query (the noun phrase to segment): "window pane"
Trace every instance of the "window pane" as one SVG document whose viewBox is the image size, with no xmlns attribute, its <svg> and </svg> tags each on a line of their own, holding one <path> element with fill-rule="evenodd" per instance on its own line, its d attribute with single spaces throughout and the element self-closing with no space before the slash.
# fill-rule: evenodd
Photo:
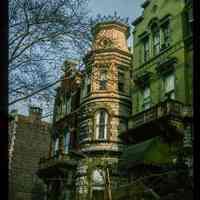
<svg viewBox="0 0 200 200">
<path fill-rule="evenodd" d="M 107 135 L 107 126 L 108 116 L 106 112 L 105 111 L 101 111 L 97 113 L 96 118 L 96 131 L 97 139 L 106 139 Z"/>
<path fill-rule="evenodd" d="M 70 138 L 70 134 L 66 129 L 64 136 L 64 152 L 67 153 L 68 153 L 69 147 Z"/>
<path fill-rule="evenodd" d="M 163 37 L 164 41 L 164 43 L 163 46 L 164 44 L 163 48 L 165 48 L 169 46 L 170 44 L 170 31 L 169 27 L 170 29 L 169 25 L 169 21 L 167 22 L 163 25 L 163 35 L 164 39 Z"/>
<path fill-rule="evenodd" d="M 160 35 L 159 30 L 156 30 L 156 32 L 154 32 L 153 39 L 153 43 L 154 55 L 158 54 L 160 50 Z"/>
<path fill-rule="evenodd" d="M 54 149 L 55 153 L 58 151 L 59 147 L 59 138 L 56 138 L 55 143 Z"/>
<path fill-rule="evenodd" d="M 149 87 L 145 87 L 144 92 L 143 90 L 144 93 L 143 94 L 145 100 L 147 98 L 150 97 L 150 88 Z"/>
<path fill-rule="evenodd" d="M 173 90 L 174 90 L 175 79 L 174 74 L 169 74 L 171 75 L 166 76 L 165 81 L 165 92 L 169 92 Z"/>
<path fill-rule="evenodd" d="M 146 62 L 148 60 L 149 56 L 149 40 L 147 37 L 144 41 L 143 46 L 144 44 L 144 62 Z"/>
</svg>

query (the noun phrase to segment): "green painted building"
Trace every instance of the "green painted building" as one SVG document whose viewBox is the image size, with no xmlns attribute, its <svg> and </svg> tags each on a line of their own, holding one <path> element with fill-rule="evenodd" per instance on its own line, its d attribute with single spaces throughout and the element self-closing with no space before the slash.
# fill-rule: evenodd
<svg viewBox="0 0 200 200">
<path fill-rule="evenodd" d="M 192 100 L 192 58 L 188 49 L 191 42 L 187 43 L 189 39 L 190 35 L 188 28 L 189 21 L 188 14 L 189 9 L 187 9 L 184 1 L 167 0 L 169 1 L 161 0 L 155 0 L 151 1 L 146 1 L 142 6 L 144 9 L 143 14 L 133 22 L 134 27 L 133 34 L 134 39 L 133 48 L 133 76 L 134 78 L 132 92 L 133 114 L 140 112 L 164 100 L 169 96 L 174 99 L 185 104 L 191 104 Z"/>
<path fill-rule="evenodd" d="M 128 171 L 129 183 L 127 187 L 117 191 L 115 195 L 119 199 L 132 199 L 133 196 L 136 199 L 192 199 L 191 173 L 192 165 L 192 62 L 193 51 L 192 46 L 192 1 L 162 0 L 147 0 L 141 5 L 143 9 L 142 14 L 132 23 L 133 27 L 133 52 L 131 89 L 132 105 L 132 112 L 128 124 L 128 130 L 119 135 L 127 145 L 127 147 L 121 157 L 121 169 Z M 178 174 L 182 167 L 186 167 L 184 176 L 181 176 L 185 178 L 184 185 Z M 171 177 L 157 175 L 166 172 L 166 168 L 168 173 L 174 173 Z M 140 182 L 142 187 L 133 192 L 136 187 Z M 190 178 L 187 174 L 186 171 L 190 171 Z M 149 175 L 156 176 L 148 179 Z M 143 181 L 139 181 L 142 177 Z"/>
</svg>

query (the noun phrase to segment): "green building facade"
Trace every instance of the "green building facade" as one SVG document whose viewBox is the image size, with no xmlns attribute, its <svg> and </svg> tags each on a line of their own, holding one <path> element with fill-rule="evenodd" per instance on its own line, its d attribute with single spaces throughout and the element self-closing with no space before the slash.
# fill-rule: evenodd
<svg viewBox="0 0 200 200">
<path fill-rule="evenodd" d="M 151 1 L 147 1 L 141 6 L 144 8 L 143 15 L 137 18 L 133 23 L 134 27 L 133 34 L 134 39 L 133 48 L 133 86 L 132 90 L 133 114 L 140 112 L 164 100 L 169 96 L 174 99 L 183 103 L 191 105 L 192 101 L 192 51 L 189 50 L 188 42 L 190 35 L 188 25 L 188 16 L 187 14 L 188 10 L 184 1 L 177 1 L 171 0 L 167 1 L 163 0 L 155 0 Z M 191 44 L 190 40 L 189 44 Z"/>
</svg>

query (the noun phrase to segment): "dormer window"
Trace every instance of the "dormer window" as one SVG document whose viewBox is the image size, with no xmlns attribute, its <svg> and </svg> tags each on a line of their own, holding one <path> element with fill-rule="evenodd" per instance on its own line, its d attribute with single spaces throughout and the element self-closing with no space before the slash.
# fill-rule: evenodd
<svg viewBox="0 0 200 200">
<path fill-rule="evenodd" d="M 96 117 L 96 139 L 105 140 L 107 139 L 108 125 L 108 114 L 105 110 L 101 110 L 97 112 Z"/>
<path fill-rule="evenodd" d="M 108 89 L 107 88 L 107 71 L 106 70 L 102 70 L 101 69 L 100 74 L 99 89 L 102 90 Z"/>
</svg>

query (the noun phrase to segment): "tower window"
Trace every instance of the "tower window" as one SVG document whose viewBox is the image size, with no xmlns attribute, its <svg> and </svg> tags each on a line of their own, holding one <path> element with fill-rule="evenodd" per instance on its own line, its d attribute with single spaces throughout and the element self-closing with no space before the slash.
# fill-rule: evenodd
<svg viewBox="0 0 200 200">
<path fill-rule="evenodd" d="M 100 85 L 99 89 L 101 90 L 105 90 L 107 87 L 107 71 L 106 70 L 102 70 L 101 72 L 100 70 L 100 78 L 99 87 Z"/>
<path fill-rule="evenodd" d="M 70 135 L 69 131 L 68 130 L 67 128 L 64 133 L 64 153 L 68 153 L 69 149 Z"/>
<path fill-rule="evenodd" d="M 171 99 L 175 99 L 175 75 L 172 73 L 164 77 L 164 87 L 165 97 L 167 97 Z"/>
<path fill-rule="evenodd" d="M 103 140 L 107 139 L 107 135 L 108 121 L 108 115 L 106 111 L 105 110 L 101 110 L 97 113 L 96 118 L 96 138 L 99 139 L 105 139 Z"/>
<path fill-rule="evenodd" d="M 118 75 L 118 88 L 119 92 L 124 92 L 124 84 L 125 78 L 123 73 L 119 72 Z"/>
<path fill-rule="evenodd" d="M 145 110 L 149 108 L 150 108 L 151 102 L 150 91 L 150 87 L 148 86 L 146 86 L 143 91 L 143 109 Z"/>
</svg>

